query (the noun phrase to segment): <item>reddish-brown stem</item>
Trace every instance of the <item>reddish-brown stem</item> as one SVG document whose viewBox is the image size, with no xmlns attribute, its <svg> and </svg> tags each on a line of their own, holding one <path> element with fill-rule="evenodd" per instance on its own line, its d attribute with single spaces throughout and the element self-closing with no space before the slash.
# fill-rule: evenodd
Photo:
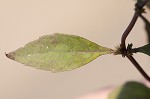
<svg viewBox="0 0 150 99">
<path fill-rule="evenodd" d="M 125 31 L 122 36 L 121 41 L 121 48 L 124 50 L 126 50 L 126 47 L 125 42 L 127 37 L 134 26 L 138 18 L 138 13 L 137 15 L 136 11 L 130 23 Z"/>
<path fill-rule="evenodd" d="M 131 61 L 136 68 L 137 70 L 138 68 L 138 70 L 144 77 L 144 78 L 150 82 L 150 78 L 147 74 L 141 67 L 135 59 L 130 55 L 128 56 L 129 55 L 125 56 Z"/>
<path fill-rule="evenodd" d="M 142 12 L 142 10 L 145 5 L 148 1 L 149 0 L 139 0 L 135 5 L 136 9 L 135 7 L 135 13 L 130 23 L 127 28 L 124 32 L 121 39 L 121 49 L 124 51 L 126 51 L 126 46 L 125 42 L 127 37 L 131 31 L 135 24 L 139 16 Z M 126 53 L 122 53 L 124 54 Z M 124 56 L 126 55 L 122 55 Z"/>
<path fill-rule="evenodd" d="M 140 0 L 136 3 L 135 8 L 136 6 L 135 11 L 135 13 L 130 23 L 125 31 L 122 36 L 121 41 L 121 52 L 123 57 L 125 57 L 126 56 L 133 64 L 144 77 L 144 78 L 150 82 L 150 78 L 146 73 L 141 67 L 136 60 L 132 57 L 132 53 L 129 53 L 129 51 L 126 47 L 126 46 L 125 42 L 127 37 L 131 31 L 135 24 L 139 16 L 142 12 L 144 5 L 149 1 L 147 0 Z"/>
</svg>

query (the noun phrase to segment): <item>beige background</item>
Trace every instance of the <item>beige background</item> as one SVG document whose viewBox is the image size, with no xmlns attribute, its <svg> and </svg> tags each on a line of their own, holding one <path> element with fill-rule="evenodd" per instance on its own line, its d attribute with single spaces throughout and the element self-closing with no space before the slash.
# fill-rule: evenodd
<svg viewBox="0 0 150 99">
<path fill-rule="evenodd" d="M 38 70 L 33 68 L 29 67 L 23 65 L 8 59 L 5 57 L 4 53 L 12 51 L 24 45 L 30 41 L 34 40 L 43 35 L 51 34 L 55 32 L 59 32 L 64 33 L 78 35 L 86 38 L 101 45 L 112 48 L 120 43 L 120 38 L 123 32 L 131 19 L 134 12 L 134 0 L 0 0 L 0 41 L 0 99 L 73 99 L 73 98 L 102 88 L 110 85 L 114 85 L 131 80 L 142 80 L 143 78 L 128 60 L 119 56 L 108 55 L 100 57 L 85 66 L 78 69 L 72 71 L 53 74 L 47 71 Z M 146 41 L 146 35 L 143 29 L 143 23 L 139 19 L 136 25 L 132 32 L 127 39 L 128 43 L 133 42 L 135 47 L 143 45 Z M 141 54 L 137 54 L 139 55 L 134 55 L 141 65 L 145 68 L 147 72 L 150 71 L 149 60 L 148 56 Z"/>
</svg>

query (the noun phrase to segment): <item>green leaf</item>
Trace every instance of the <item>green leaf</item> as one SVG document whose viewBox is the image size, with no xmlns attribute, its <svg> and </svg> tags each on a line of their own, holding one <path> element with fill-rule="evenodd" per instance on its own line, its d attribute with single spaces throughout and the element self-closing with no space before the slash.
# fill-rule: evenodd
<svg viewBox="0 0 150 99">
<path fill-rule="evenodd" d="M 150 0 L 149 0 L 146 5 L 150 10 Z"/>
<path fill-rule="evenodd" d="M 150 44 L 146 44 L 148 45 L 145 45 L 141 47 L 137 48 L 137 51 L 148 55 L 150 56 Z"/>
<path fill-rule="evenodd" d="M 143 21 L 145 24 L 145 28 L 147 35 L 148 41 L 150 44 L 150 22 L 142 15 L 140 15 L 140 17 Z"/>
<path fill-rule="evenodd" d="M 123 85 L 119 87 L 118 87 L 109 94 L 109 98 L 107 99 L 150 99 L 150 89 L 144 85 L 140 83 L 136 82 L 128 82 Z"/>
<path fill-rule="evenodd" d="M 90 62 L 96 58 L 101 55 L 108 54 L 110 54 L 112 50 L 108 48 L 100 46 L 88 40 L 78 36 L 73 35 L 69 35 L 65 34 L 55 33 L 56 34 L 43 36 L 37 40 L 30 42 L 23 47 L 16 50 L 5 55 L 9 58 L 16 61 L 26 65 L 40 69 L 49 71 L 54 72 L 59 72 L 71 70 L 75 69 L 84 65 Z"/>
<path fill-rule="evenodd" d="M 146 3 L 146 8 L 147 6 L 150 10 L 150 0 Z M 135 0 L 138 2 L 143 2 L 143 0 Z"/>
</svg>

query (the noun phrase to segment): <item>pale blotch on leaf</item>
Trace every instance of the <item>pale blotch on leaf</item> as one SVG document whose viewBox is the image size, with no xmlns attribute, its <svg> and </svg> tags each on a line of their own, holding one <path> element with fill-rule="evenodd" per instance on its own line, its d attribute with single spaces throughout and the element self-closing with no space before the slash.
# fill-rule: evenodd
<svg viewBox="0 0 150 99">
<path fill-rule="evenodd" d="M 23 47 L 20 48 L 14 51 L 7 54 L 5 55 L 9 58 L 20 63 L 36 68 L 53 72 L 59 72 L 72 70 L 82 66 L 90 62 L 96 58 L 101 55 L 107 54 L 111 54 L 112 52 L 113 51 L 109 48 L 103 47 L 96 44 L 84 38 L 78 36 L 65 34 L 55 33 L 56 34 L 42 36 L 38 39 L 34 41 L 30 42 Z"/>
</svg>

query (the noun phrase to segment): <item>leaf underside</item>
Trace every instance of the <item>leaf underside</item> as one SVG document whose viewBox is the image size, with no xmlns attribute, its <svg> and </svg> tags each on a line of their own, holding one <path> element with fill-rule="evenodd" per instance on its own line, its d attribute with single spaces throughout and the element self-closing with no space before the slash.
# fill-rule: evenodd
<svg viewBox="0 0 150 99">
<path fill-rule="evenodd" d="M 82 66 L 90 62 L 99 56 L 102 55 L 111 53 L 111 49 L 104 47 L 98 45 L 88 40 L 78 36 L 65 34 L 55 33 L 52 35 L 47 35 L 43 36 L 38 39 L 34 41 L 30 42 L 23 47 L 20 48 L 14 51 L 7 54 L 5 55 L 9 58 L 20 63 L 39 69 L 45 70 L 53 72 L 59 72 L 72 70 Z"/>
</svg>

